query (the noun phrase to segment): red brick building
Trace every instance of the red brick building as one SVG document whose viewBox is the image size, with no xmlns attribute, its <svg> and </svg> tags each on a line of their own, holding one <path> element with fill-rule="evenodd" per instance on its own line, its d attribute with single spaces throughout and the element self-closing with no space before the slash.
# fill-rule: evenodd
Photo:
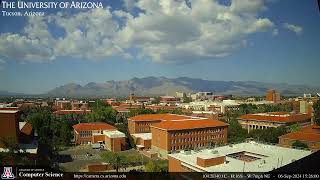
<svg viewBox="0 0 320 180">
<path fill-rule="evenodd" d="M 275 128 L 281 126 L 286 126 L 297 123 L 302 126 L 307 126 L 311 124 L 311 116 L 307 114 L 300 114 L 284 112 L 268 112 L 270 113 L 265 113 L 249 114 L 243 115 L 238 118 L 238 121 L 242 127 L 246 129 L 250 132 L 250 130 L 257 129 Z"/>
<path fill-rule="evenodd" d="M 320 126 L 314 125 L 310 125 L 299 130 L 299 131 L 286 134 L 279 137 L 279 143 L 281 146 L 288 147 L 292 147 L 292 144 L 297 141 L 299 141 L 308 145 L 309 149 L 313 151 L 317 151 L 320 150 Z"/>
<path fill-rule="evenodd" d="M 166 104 L 175 105 L 175 104 L 180 102 L 180 98 L 177 98 L 173 96 L 161 96 L 160 99 L 160 103 Z"/>
<path fill-rule="evenodd" d="M 165 121 L 155 124 L 151 125 L 152 143 L 151 141 L 152 150 L 159 153 L 160 157 L 166 158 L 168 153 L 182 150 L 187 149 L 198 149 L 205 148 L 211 145 L 218 144 L 223 144 L 227 143 L 227 130 L 228 124 L 222 122 L 217 120 L 209 119 L 192 119 L 194 120 L 174 121 Z"/>
<path fill-rule="evenodd" d="M 19 110 L 10 110 L 10 108 L 7 110 L 0 110 L 0 140 L 1 138 L 0 145 L 0 152 L 2 151 L 6 151 L 6 148 L 3 142 L 4 141 L 9 141 L 17 144 L 21 150 L 22 151 L 33 154 L 37 154 L 38 145 L 36 141 L 34 139 L 34 132 L 31 124 L 30 124 L 26 122 L 19 122 L 20 112 Z"/>
<path fill-rule="evenodd" d="M 19 142 L 19 133 L 20 135 L 19 128 L 19 123 L 18 119 L 20 115 L 20 111 L 16 110 L 0 110 L 0 138 L 9 138 L 17 142 Z M 5 146 L 0 142 L 0 148 L 2 148 Z"/>
<path fill-rule="evenodd" d="M 125 150 L 125 134 L 119 131 L 114 127 L 106 123 L 97 122 L 95 123 L 81 123 L 73 126 L 74 132 L 75 144 L 99 144 L 104 147 L 104 148 L 114 152 Z"/>
<path fill-rule="evenodd" d="M 130 134 L 137 140 L 136 143 L 138 147 L 148 148 L 149 145 L 147 141 L 150 140 L 151 142 L 151 151 L 159 153 L 160 157 L 166 158 L 168 153 L 175 151 L 186 149 L 194 149 L 207 147 L 208 145 L 218 143 L 223 143 L 223 144 L 227 142 L 227 130 L 228 124 L 224 123 L 220 121 L 206 118 L 172 114 L 148 114 L 144 115 L 140 115 L 132 117 L 128 119 L 128 126 Z M 144 142 L 142 137 L 147 137 L 151 135 L 151 138 L 143 138 L 146 140 Z"/>
<path fill-rule="evenodd" d="M 146 114 L 144 115 L 140 115 L 129 118 L 128 119 L 128 126 L 129 132 L 130 134 L 141 133 L 150 133 L 151 131 L 149 126 L 162 121 L 182 120 L 193 118 L 193 117 L 181 115 L 171 114 Z"/>
<path fill-rule="evenodd" d="M 268 90 L 266 96 L 266 100 L 269 101 L 274 101 L 272 102 L 276 103 L 280 102 L 281 96 L 280 98 L 280 93 L 276 92 L 275 90 L 271 89 L 272 90 Z"/>
</svg>

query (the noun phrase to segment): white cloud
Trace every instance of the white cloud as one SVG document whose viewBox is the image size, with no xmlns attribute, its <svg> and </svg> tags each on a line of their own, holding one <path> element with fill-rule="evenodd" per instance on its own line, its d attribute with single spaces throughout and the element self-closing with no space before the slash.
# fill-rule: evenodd
<svg viewBox="0 0 320 180">
<path fill-rule="evenodd" d="M 136 5 L 146 13 L 142 13 L 137 17 L 128 17 L 126 26 L 117 34 L 116 42 L 123 48 L 128 48 L 133 46 L 142 50 L 141 55 L 147 57 L 157 62 L 188 62 L 206 59 L 213 59 L 229 55 L 234 51 L 238 49 L 246 46 L 245 40 L 248 35 L 259 32 L 264 32 L 270 30 L 275 25 L 268 18 L 257 18 L 257 12 L 263 8 L 264 6 L 262 1 L 247 1 L 255 4 L 247 8 L 243 8 L 237 1 L 233 1 L 230 7 L 219 4 L 217 1 L 203 0 L 192 1 L 192 8 L 189 8 L 183 0 L 172 1 L 168 0 L 141 0 Z"/>
<path fill-rule="evenodd" d="M 181 63 L 213 59 L 226 56 L 241 48 L 246 47 L 248 43 L 247 37 L 255 33 L 273 31 L 274 23 L 268 18 L 258 16 L 259 12 L 267 8 L 262 0 L 232 0 L 231 6 L 221 5 L 218 1 L 208 0 L 200 0 L 192 1 L 191 9 L 184 0 L 130 0 L 124 0 L 124 5 L 127 9 L 138 8 L 144 11 L 137 16 L 132 16 L 130 12 L 120 11 L 112 12 L 110 8 L 92 10 L 71 15 L 67 15 L 60 13 L 47 17 L 29 18 L 28 22 L 21 34 L 14 34 L 10 33 L 0 34 L 0 53 L 8 59 L 13 59 L 25 62 L 45 62 L 54 60 L 59 57 L 72 57 L 93 60 L 103 60 L 113 56 L 120 56 L 124 58 L 130 58 L 134 56 L 138 58 L 147 58 L 153 61 L 164 63 L 176 62 Z M 55 37 L 49 29 L 49 25 L 63 30 L 63 36 Z M 115 16 L 120 17 L 124 22 L 120 25 Z M 135 49 L 138 53 L 130 54 L 130 49 Z"/>
<path fill-rule="evenodd" d="M 285 28 L 289 30 L 294 32 L 295 33 L 299 35 L 300 34 L 303 32 L 303 28 L 300 26 L 287 23 L 285 23 L 283 24 L 284 28 Z"/>
</svg>

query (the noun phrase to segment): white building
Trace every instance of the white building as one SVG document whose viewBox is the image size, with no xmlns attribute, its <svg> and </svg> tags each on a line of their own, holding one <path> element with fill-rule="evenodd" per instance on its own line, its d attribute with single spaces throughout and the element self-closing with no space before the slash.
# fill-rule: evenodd
<svg viewBox="0 0 320 180">
<path fill-rule="evenodd" d="M 183 151 L 171 154 L 168 155 L 169 165 L 169 172 L 179 172 L 183 171 L 196 172 L 268 172 L 286 165 L 307 156 L 313 152 L 307 150 L 295 149 L 281 147 L 273 145 L 268 145 L 250 141 L 252 142 L 248 142 L 224 146 L 211 149 L 206 149 L 195 151 Z"/>
</svg>

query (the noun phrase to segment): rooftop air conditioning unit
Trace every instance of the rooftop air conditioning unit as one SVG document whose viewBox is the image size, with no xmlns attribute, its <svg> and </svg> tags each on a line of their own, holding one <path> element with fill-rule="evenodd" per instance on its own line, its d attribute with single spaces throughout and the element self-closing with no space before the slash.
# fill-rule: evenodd
<svg viewBox="0 0 320 180">
<path fill-rule="evenodd" d="M 218 150 L 212 150 L 211 153 L 214 154 L 218 154 Z"/>
</svg>

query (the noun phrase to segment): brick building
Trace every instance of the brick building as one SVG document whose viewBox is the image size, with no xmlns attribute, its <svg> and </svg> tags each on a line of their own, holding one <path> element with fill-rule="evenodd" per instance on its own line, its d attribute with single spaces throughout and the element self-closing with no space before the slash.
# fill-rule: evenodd
<svg viewBox="0 0 320 180">
<path fill-rule="evenodd" d="M 281 126 L 286 126 L 297 123 L 303 127 L 311 124 L 311 116 L 306 114 L 300 114 L 284 112 L 268 112 L 270 113 L 265 113 L 249 114 L 243 115 L 238 118 L 238 121 L 242 127 L 246 129 L 250 132 L 250 130 L 257 129 L 275 128 Z"/>
<path fill-rule="evenodd" d="M 173 96 L 161 96 L 160 99 L 160 103 L 163 104 L 175 105 L 175 104 L 180 102 L 180 98 L 177 98 Z"/>
<path fill-rule="evenodd" d="M 227 130 L 228 124 L 222 122 L 217 120 L 207 119 L 190 119 L 192 120 L 176 121 L 165 121 L 155 124 L 151 125 L 151 129 L 152 139 L 151 146 L 152 150 L 159 153 L 160 157 L 166 158 L 168 153 L 169 153 L 186 149 L 199 149 L 207 147 L 211 145 L 218 144 L 223 144 L 227 143 Z"/>
<path fill-rule="evenodd" d="M 75 145 L 76 144 L 84 144 L 99 145 L 99 146 L 114 152 L 125 150 L 125 134 L 119 131 L 114 127 L 106 123 L 97 122 L 95 123 L 83 123 L 77 124 L 73 126 L 74 132 Z"/>
<path fill-rule="evenodd" d="M 3 138 L 9 138 L 17 142 L 19 142 L 19 123 L 18 119 L 20 115 L 20 111 L 16 110 L 0 110 L 0 137 Z M 3 148 L 4 146 L 0 141 L 0 147 Z"/>
<path fill-rule="evenodd" d="M 193 117 L 181 115 L 171 114 L 146 114 L 144 115 L 139 115 L 129 118 L 128 119 L 128 126 L 129 132 L 130 134 L 141 133 L 151 133 L 150 126 L 156 123 L 158 123 L 162 121 L 172 121 L 183 120 L 193 118 L 199 119 L 197 117 Z"/>
<path fill-rule="evenodd" d="M 228 124 L 224 123 L 220 121 L 207 118 L 182 115 L 170 114 L 147 114 L 145 115 L 140 115 L 132 117 L 128 119 L 128 128 L 130 133 L 136 141 L 137 147 L 140 148 L 146 148 L 148 149 L 151 144 L 151 151 L 158 153 L 162 157 L 166 157 L 168 153 L 184 149 L 194 149 L 207 147 L 209 144 L 222 143 L 227 143 L 227 130 Z M 148 141 L 152 141 L 150 145 Z"/>
<path fill-rule="evenodd" d="M 279 138 L 279 143 L 281 146 L 288 147 L 292 147 L 292 144 L 297 141 L 299 141 L 308 145 L 309 149 L 313 151 L 317 151 L 320 150 L 320 126 L 316 125 L 312 125 L 305 127 L 296 132 L 292 132 L 281 136 Z"/>
<path fill-rule="evenodd" d="M 34 132 L 31 124 L 30 124 L 26 122 L 19 122 L 20 112 L 19 110 L 13 110 L 9 108 L 8 110 L 0 110 L 0 152 L 6 151 L 6 148 L 3 142 L 5 141 L 9 141 L 13 143 L 16 143 L 19 147 L 21 152 L 26 152 L 32 154 L 37 154 L 38 147 L 38 143 L 37 142 L 34 138 Z"/>
<path fill-rule="evenodd" d="M 280 93 L 276 92 L 275 90 L 271 89 L 272 90 L 268 90 L 266 95 L 266 99 L 267 101 L 271 101 L 275 103 L 276 103 L 280 102 L 281 98 Z"/>
</svg>

